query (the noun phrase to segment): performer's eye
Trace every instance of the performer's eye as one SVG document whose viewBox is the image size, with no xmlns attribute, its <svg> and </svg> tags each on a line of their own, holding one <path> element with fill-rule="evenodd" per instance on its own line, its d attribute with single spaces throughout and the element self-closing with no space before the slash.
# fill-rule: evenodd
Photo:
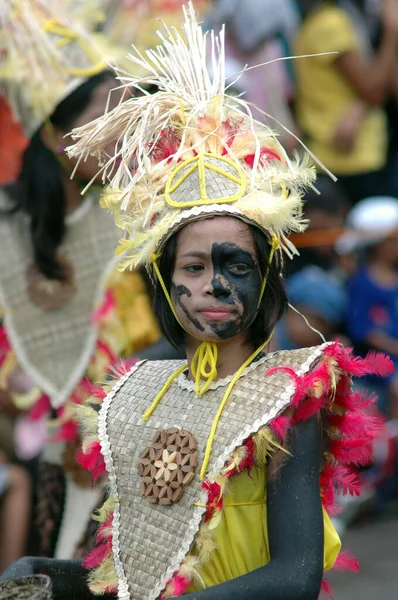
<svg viewBox="0 0 398 600">
<path fill-rule="evenodd" d="M 192 264 L 184 267 L 184 270 L 190 273 L 197 273 L 201 272 L 204 268 L 203 265 L 199 264 Z"/>
<path fill-rule="evenodd" d="M 252 271 L 252 267 L 249 265 L 242 263 L 238 263 L 236 264 L 232 264 L 228 265 L 228 268 L 230 272 L 236 275 L 245 275 Z"/>
</svg>

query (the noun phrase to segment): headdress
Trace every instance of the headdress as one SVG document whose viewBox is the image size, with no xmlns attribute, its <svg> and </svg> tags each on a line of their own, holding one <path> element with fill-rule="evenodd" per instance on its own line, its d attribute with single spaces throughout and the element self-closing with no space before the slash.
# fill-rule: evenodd
<svg viewBox="0 0 398 600">
<path fill-rule="evenodd" d="M 209 40 L 197 23 L 191 3 L 187 11 L 184 7 L 185 21 L 182 32 L 166 28 L 166 36 L 161 35 L 162 44 L 144 55 L 137 50 L 128 56 L 131 62 L 145 68 L 149 74 L 141 79 L 116 68 L 117 75 L 127 89 L 139 89 L 146 84 L 158 85 L 159 92 L 128 99 L 110 112 L 72 133 L 75 144 L 69 148 L 69 154 L 83 160 L 91 153 L 104 161 L 106 144 L 111 140 L 118 140 L 116 155 L 107 160 L 102 171 L 104 181 L 110 182 L 102 198 L 102 204 L 113 212 L 117 223 L 127 234 L 121 248 L 126 251 L 124 265 L 133 268 L 141 264 L 149 268 L 154 254 L 160 252 L 169 236 L 187 222 L 205 216 L 226 214 L 239 217 L 255 225 L 271 236 L 275 234 L 284 250 L 291 256 L 296 251 L 285 236 L 290 232 L 304 231 L 306 224 L 302 218 L 302 192 L 315 178 L 315 169 L 307 158 L 291 160 L 271 129 L 253 118 L 251 108 L 243 99 L 229 96 L 224 74 L 224 36 L 211 34 L 212 56 L 212 78 L 206 66 L 206 45 Z M 119 166 L 115 172 L 115 159 Z"/>
<path fill-rule="evenodd" d="M 84 15 L 84 24 L 77 19 L 77 13 L 80 9 L 77 0 L 0 0 L 0 53 L 0 82 L 4 89 L 15 115 L 22 123 L 27 134 L 31 136 L 53 111 L 60 102 L 87 78 L 93 76 L 106 68 L 105 59 L 112 56 L 113 51 L 104 47 L 103 41 L 90 30 L 87 11 Z M 96 22 L 99 14 L 94 11 L 91 15 L 91 23 Z"/>
<path fill-rule="evenodd" d="M 302 192 L 315 178 L 315 169 L 307 158 L 290 160 L 276 136 L 267 125 L 254 120 L 250 106 L 243 99 L 229 96 L 225 80 L 224 33 L 210 35 L 212 65 L 210 77 L 206 63 L 208 38 L 197 23 L 192 3 L 184 11 L 185 21 L 181 32 L 174 28 L 167 28 L 159 46 L 142 54 L 135 48 L 128 58 L 150 74 L 140 79 L 118 69 L 117 74 L 127 89 L 141 88 L 146 84 L 155 84 L 160 89 L 156 94 L 130 98 L 102 117 L 71 133 L 76 144 L 69 149 L 69 154 L 83 160 L 92 153 L 104 162 L 106 145 L 116 139 L 116 155 L 105 161 L 102 171 L 104 181 L 111 180 L 102 198 L 102 205 L 113 212 L 116 222 L 127 234 L 120 247 L 124 254 L 122 264 L 131 269 L 144 264 L 150 271 L 155 270 L 176 318 L 172 303 L 157 267 L 157 261 L 169 237 L 190 221 L 220 215 L 237 217 L 261 229 L 272 243 L 270 263 L 275 252 L 284 249 L 290 257 L 296 250 L 286 237 L 289 232 L 302 232 L 306 224 L 302 217 Z M 201 394 L 216 375 L 217 345 L 205 342 L 201 345 L 191 368 L 197 372 L 197 391 Z M 202 377 L 208 381 L 202 388 L 200 382 Z M 264 277 L 264 289 L 268 273 Z"/>
</svg>

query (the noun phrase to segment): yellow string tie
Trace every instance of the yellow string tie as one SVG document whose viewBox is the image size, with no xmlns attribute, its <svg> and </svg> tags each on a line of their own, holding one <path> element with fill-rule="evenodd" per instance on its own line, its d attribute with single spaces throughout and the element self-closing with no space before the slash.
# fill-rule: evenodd
<svg viewBox="0 0 398 600">
<path fill-rule="evenodd" d="M 154 400 L 152 404 L 148 410 L 142 415 L 143 421 L 147 421 L 153 413 L 159 403 L 163 397 L 170 387 L 176 377 L 181 373 L 189 367 L 186 363 L 182 366 L 170 376 L 163 387 Z"/>
<path fill-rule="evenodd" d="M 213 422 L 206 446 L 205 454 L 200 473 L 201 481 L 205 478 L 208 465 L 210 460 L 211 452 L 216 432 L 221 415 L 236 382 L 243 372 L 263 350 L 268 345 L 272 338 L 274 332 L 273 330 L 268 338 L 241 366 L 236 372 L 233 377 L 220 404 L 214 419 Z"/>
<path fill-rule="evenodd" d="M 191 371 L 195 379 L 195 387 L 197 395 L 201 395 L 208 390 L 212 382 L 216 380 L 217 374 L 217 370 L 218 348 L 216 342 L 209 342 L 205 341 L 200 344 L 192 360 L 191 367 Z M 165 295 L 166 299 L 175 318 L 184 331 L 186 331 L 179 319 L 177 315 L 169 293 L 164 282 L 157 263 L 159 255 L 153 254 L 151 258 L 151 262 L 159 282 Z"/>
<path fill-rule="evenodd" d="M 195 388 L 197 396 L 204 394 L 209 388 L 212 382 L 216 381 L 217 373 L 218 348 L 216 343 L 205 341 L 199 345 L 191 361 L 191 372 L 195 379 Z M 200 384 L 204 381 L 203 385 Z"/>
</svg>

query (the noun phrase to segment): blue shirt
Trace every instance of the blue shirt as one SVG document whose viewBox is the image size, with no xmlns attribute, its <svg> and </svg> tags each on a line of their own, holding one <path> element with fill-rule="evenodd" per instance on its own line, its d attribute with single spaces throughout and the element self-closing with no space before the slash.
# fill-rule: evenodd
<svg viewBox="0 0 398 600">
<path fill-rule="evenodd" d="M 398 284 L 392 288 L 383 287 L 371 278 L 364 265 L 354 277 L 349 284 L 349 299 L 347 321 L 347 329 L 352 341 L 356 344 L 362 344 L 367 345 L 366 341 L 369 335 L 376 331 L 382 332 L 393 338 L 398 339 Z"/>
</svg>

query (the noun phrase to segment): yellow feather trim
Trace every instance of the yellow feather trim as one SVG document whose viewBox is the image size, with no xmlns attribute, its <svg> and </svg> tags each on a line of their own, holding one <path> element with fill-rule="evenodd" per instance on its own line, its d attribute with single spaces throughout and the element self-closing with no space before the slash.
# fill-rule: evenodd
<svg viewBox="0 0 398 600">
<path fill-rule="evenodd" d="M 95 510 L 92 514 L 92 519 L 102 523 L 108 520 L 115 507 L 116 502 L 117 502 L 115 498 L 109 497 L 100 508 L 95 509 Z"/>
<path fill-rule="evenodd" d="M 88 437 L 91 439 L 98 439 L 98 412 L 93 408 L 87 404 L 85 405 L 75 405 L 74 412 L 78 420 L 81 433 L 82 433 L 83 441 Z M 89 401 L 93 399 L 89 399 Z"/>
<path fill-rule="evenodd" d="M 112 554 L 103 561 L 99 567 L 90 572 L 88 579 L 89 587 L 93 594 L 100 595 L 106 593 L 109 588 L 116 588 L 117 590 L 118 581 L 113 558 Z"/>
<path fill-rule="evenodd" d="M 255 462 L 260 466 L 266 464 L 267 458 L 271 456 L 277 450 L 281 450 L 289 454 L 289 452 L 280 444 L 276 440 L 271 430 L 268 426 L 264 426 L 256 433 L 252 437 L 254 443 L 255 451 Z"/>
<path fill-rule="evenodd" d="M 4 360 L 0 370 L 0 389 L 7 389 L 8 380 L 13 371 L 18 367 L 18 363 L 14 352 L 12 350 L 7 353 L 5 360 Z"/>
<path fill-rule="evenodd" d="M 195 549 L 197 553 L 197 556 L 201 564 L 205 564 L 210 558 L 216 547 L 212 530 L 210 530 L 208 523 L 202 525 L 195 539 Z"/>
</svg>

